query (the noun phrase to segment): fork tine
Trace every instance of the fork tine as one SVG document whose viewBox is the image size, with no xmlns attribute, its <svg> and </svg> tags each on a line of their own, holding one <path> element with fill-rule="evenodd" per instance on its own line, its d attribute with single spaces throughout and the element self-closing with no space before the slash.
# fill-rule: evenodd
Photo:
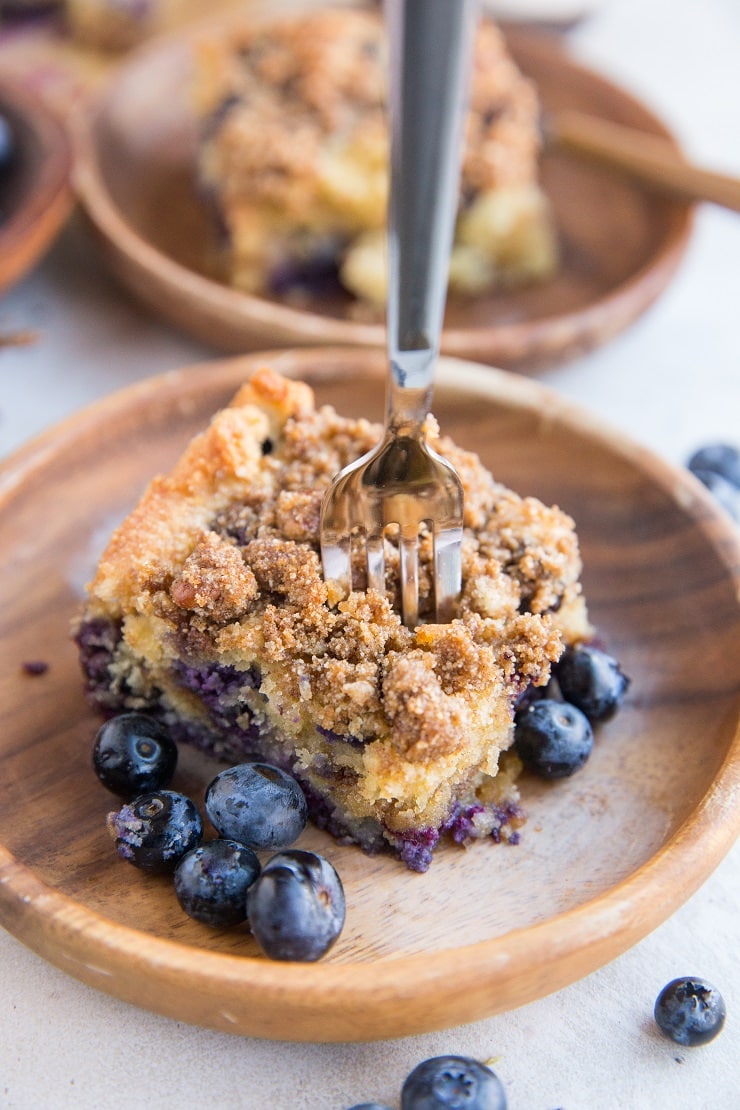
<svg viewBox="0 0 740 1110">
<path fill-rule="evenodd" d="M 462 560 L 461 556 L 462 538 L 462 528 L 457 526 L 435 529 L 433 547 L 435 605 L 437 623 L 447 623 L 452 619 L 461 590 L 462 580 Z"/>
<path fill-rule="evenodd" d="M 351 562 L 351 539 L 349 533 L 339 534 L 329 534 L 321 536 L 321 557 L 325 580 L 334 582 L 345 596 L 350 595 L 352 583 Z"/>
<path fill-rule="evenodd" d="M 382 534 L 367 535 L 366 544 L 367 581 L 368 588 L 374 589 L 381 595 L 385 593 L 385 569 L 384 540 Z"/>
<path fill-rule="evenodd" d="M 400 575 L 402 618 L 405 625 L 410 628 L 414 628 L 418 623 L 419 588 L 418 579 L 418 532 L 415 528 L 403 528 L 400 539 Z"/>
</svg>

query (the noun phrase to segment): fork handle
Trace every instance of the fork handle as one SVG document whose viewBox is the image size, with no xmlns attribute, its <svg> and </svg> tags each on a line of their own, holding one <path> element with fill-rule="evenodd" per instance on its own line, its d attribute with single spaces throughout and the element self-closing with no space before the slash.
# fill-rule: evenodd
<svg viewBox="0 0 740 1110">
<path fill-rule="evenodd" d="M 450 256 L 457 206 L 463 136 L 479 0 L 386 0 L 385 12 L 390 45 L 389 104 L 391 152 L 388 253 L 389 259 L 387 329 L 392 386 L 398 391 L 421 391 L 428 411 L 446 297 Z"/>
</svg>

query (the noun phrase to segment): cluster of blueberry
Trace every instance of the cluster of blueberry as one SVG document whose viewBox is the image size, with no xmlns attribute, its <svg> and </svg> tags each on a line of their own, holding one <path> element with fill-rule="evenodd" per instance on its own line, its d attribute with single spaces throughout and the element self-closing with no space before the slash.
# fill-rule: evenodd
<svg viewBox="0 0 740 1110">
<path fill-rule="evenodd" d="M 525 767 L 543 778 L 554 779 L 569 776 L 582 767 L 592 751 L 594 740 L 593 726 L 612 717 L 622 702 L 630 681 L 621 670 L 618 661 L 602 650 L 590 645 L 568 647 L 554 669 L 554 677 L 542 696 L 530 701 L 517 712 L 515 728 L 515 748 Z"/>
<path fill-rule="evenodd" d="M 93 765 L 101 783 L 114 793 L 129 800 L 108 816 L 108 826 L 120 857 L 151 874 L 173 873 L 175 894 L 183 910 L 197 921 L 218 929 L 247 922 L 264 954 L 278 960 L 315 961 L 325 954 L 340 934 L 345 919 L 345 898 L 340 878 L 330 862 L 316 853 L 290 848 L 307 824 L 307 805 L 299 784 L 283 770 L 258 761 L 224 769 L 208 786 L 205 796 L 205 811 L 218 836 L 204 843 L 204 823 L 196 804 L 187 796 L 167 788 L 177 767 L 177 747 L 164 726 L 153 717 L 133 712 L 113 717 L 98 730 L 93 749 Z M 257 855 L 258 850 L 274 852 L 262 866 Z"/>
<path fill-rule="evenodd" d="M 690 457 L 687 464 L 688 468 L 707 488 L 721 505 L 735 520 L 740 521 L 740 450 L 734 446 L 723 444 L 712 444 L 698 449 Z"/>
</svg>

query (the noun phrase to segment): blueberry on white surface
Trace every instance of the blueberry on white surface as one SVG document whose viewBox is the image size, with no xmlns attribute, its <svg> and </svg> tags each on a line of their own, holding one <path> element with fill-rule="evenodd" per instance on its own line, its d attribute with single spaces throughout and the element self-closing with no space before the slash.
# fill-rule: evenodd
<svg viewBox="0 0 740 1110">
<path fill-rule="evenodd" d="M 466 1057 L 447 1055 L 429 1059 L 418 1065 L 407 1077 L 402 1088 L 401 1103 L 402 1110 L 506 1110 L 507 1102 L 504 1087 L 494 1072 L 482 1063 Z"/>
<path fill-rule="evenodd" d="M 661 1031 L 674 1042 L 684 1046 L 696 1046 L 705 1044 L 718 1035 L 724 1025 L 726 1013 L 724 1001 L 719 991 L 707 981 L 697 977 L 682 977 L 670 981 L 659 994 L 654 1006 L 654 1017 Z"/>
<path fill-rule="evenodd" d="M 93 747 L 93 766 L 101 783 L 113 793 L 128 798 L 167 787 L 174 776 L 178 757 L 177 747 L 165 726 L 154 718 L 143 713 L 131 712 L 121 714 L 105 722 L 97 732 Z"/>
<path fill-rule="evenodd" d="M 544 778 L 552 779 L 568 777 L 581 768 L 588 758 L 593 748 L 593 732 L 590 722 L 583 712 L 570 703 L 549 699 L 543 699 L 530 704 L 516 716 L 514 748 L 526 768 Z"/>
<path fill-rule="evenodd" d="M 339 876 L 330 862 L 316 853 L 290 848 L 271 857 L 264 866 L 261 875 L 250 888 L 247 896 L 248 918 L 251 930 L 264 954 L 275 960 L 312 962 L 322 957 L 335 942 L 341 931 L 345 918 L 345 896 Z"/>
<path fill-rule="evenodd" d="M 199 922 L 217 928 L 233 926 L 247 920 L 247 891 L 260 873 L 260 863 L 255 853 L 248 847 L 232 840 L 216 839 L 194 848 L 181 858 L 174 873 L 174 887 L 178 901 L 185 912 Z"/>
<path fill-rule="evenodd" d="M 612 717 L 622 702 L 631 680 L 623 673 L 617 660 L 605 652 L 589 645 L 566 648 L 554 671 L 564 700 L 576 706 L 594 723 L 607 720 Z"/>
<path fill-rule="evenodd" d="M 736 488 L 740 490 L 740 449 L 734 446 L 726 444 L 712 444 L 701 447 L 690 456 L 687 466 L 689 470 L 699 476 L 698 472 L 711 472 L 720 476 Z"/>
<path fill-rule="evenodd" d="M 161 790 L 144 794 L 123 805 L 119 811 L 109 813 L 107 821 L 109 830 L 114 839 L 119 857 L 152 874 L 172 872 L 181 858 L 200 843 L 203 833 L 203 823 L 194 802 L 184 795 L 173 791 Z"/>
<path fill-rule="evenodd" d="M 221 837 L 236 840 L 256 850 L 276 850 L 293 844 L 303 831 L 307 821 L 307 804 L 304 794 L 296 780 L 281 769 L 265 763 L 254 762 L 237 765 L 220 772 L 207 788 L 205 802 L 208 816 Z"/>
</svg>

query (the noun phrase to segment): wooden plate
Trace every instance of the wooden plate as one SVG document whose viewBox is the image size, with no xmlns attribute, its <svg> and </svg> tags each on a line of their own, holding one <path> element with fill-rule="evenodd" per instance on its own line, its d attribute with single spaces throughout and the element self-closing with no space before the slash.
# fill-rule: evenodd
<svg viewBox="0 0 740 1110">
<path fill-rule="evenodd" d="M 89 757 L 97 721 L 86 706 L 68 627 L 102 544 L 152 474 L 164 467 L 264 356 L 203 365 L 147 381 L 89 408 L 21 451 L 0 471 L 0 676 L 4 724 L 0 733 L 0 922 L 32 948 L 73 976 L 125 1000 L 184 1021 L 257 1037 L 318 1041 L 388 1038 L 456 1025 L 517 1006 L 562 987 L 612 959 L 663 921 L 701 884 L 731 845 L 739 829 L 740 745 L 740 541 L 732 525 L 693 478 L 603 429 L 527 378 L 467 364 L 445 363 L 435 406 L 444 430 L 481 455 L 503 481 L 562 505 L 578 520 L 592 618 L 633 680 L 626 705 L 600 732 L 592 758 L 574 778 L 554 784 L 523 780 L 523 800 L 529 815 L 520 845 L 445 846 L 426 875 L 412 874 L 391 857 L 370 858 L 310 828 L 298 843 L 325 853 L 341 873 L 349 903 L 345 930 L 328 956 L 314 965 L 281 964 L 261 958 L 246 929 L 213 933 L 179 911 L 169 879 L 151 879 L 116 858 L 103 822 L 115 802 L 94 777 Z M 270 359 L 277 368 L 313 381 L 319 398 L 350 414 L 381 415 L 383 355 L 376 351 L 301 350 Z M 216 766 L 184 750 L 175 785 L 200 800 Z M 21 663 L 47 660 L 48 673 L 30 678 Z"/>
<path fill-rule="evenodd" d="M 71 209 L 73 200 L 70 182 L 72 156 L 71 143 L 64 128 L 42 103 L 16 85 L 0 80 L 0 112 L 9 122 L 14 134 L 17 152 L 7 172 L 0 177 L 0 292 L 4 291 L 26 274 L 52 242 Z"/>
<path fill-rule="evenodd" d="M 343 344 L 384 346 L 383 323 L 363 323 L 351 318 L 349 301 L 316 301 L 305 309 L 236 291 L 219 282 L 208 270 L 206 259 L 212 252 L 213 229 L 194 189 L 195 127 L 187 96 L 193 57 L 190 38 L 160 39 L 133 55 L 112 81 L 93 116 L 83 128 L 77 185 L 81 201 L 100 237 L 110 265 L 124 283 L 155 312 L 218 349 L 238 352 L 290 344 Z M 690 209 L 684 204 L 644 190 L 622 177 L 554 151 L 545 154 L 542 167 L 544 185 L 552 201 L 562 248 L 562 267 L 548 284 L 449 304 L 442 346 L 447 353 L 520 369 L 539 367 L 568 359 L 610 339 L 643 312 L 668 284 L 682 256 L 690 229 Z M 521 68 L 537 82 L 544 108 L 552 111 L 569 106 L 670 138 L 665 128 L 647 109 L 623 91 L 571 61 L 552 38 L 510 28 L 508 39 Z"/>
</svg>

